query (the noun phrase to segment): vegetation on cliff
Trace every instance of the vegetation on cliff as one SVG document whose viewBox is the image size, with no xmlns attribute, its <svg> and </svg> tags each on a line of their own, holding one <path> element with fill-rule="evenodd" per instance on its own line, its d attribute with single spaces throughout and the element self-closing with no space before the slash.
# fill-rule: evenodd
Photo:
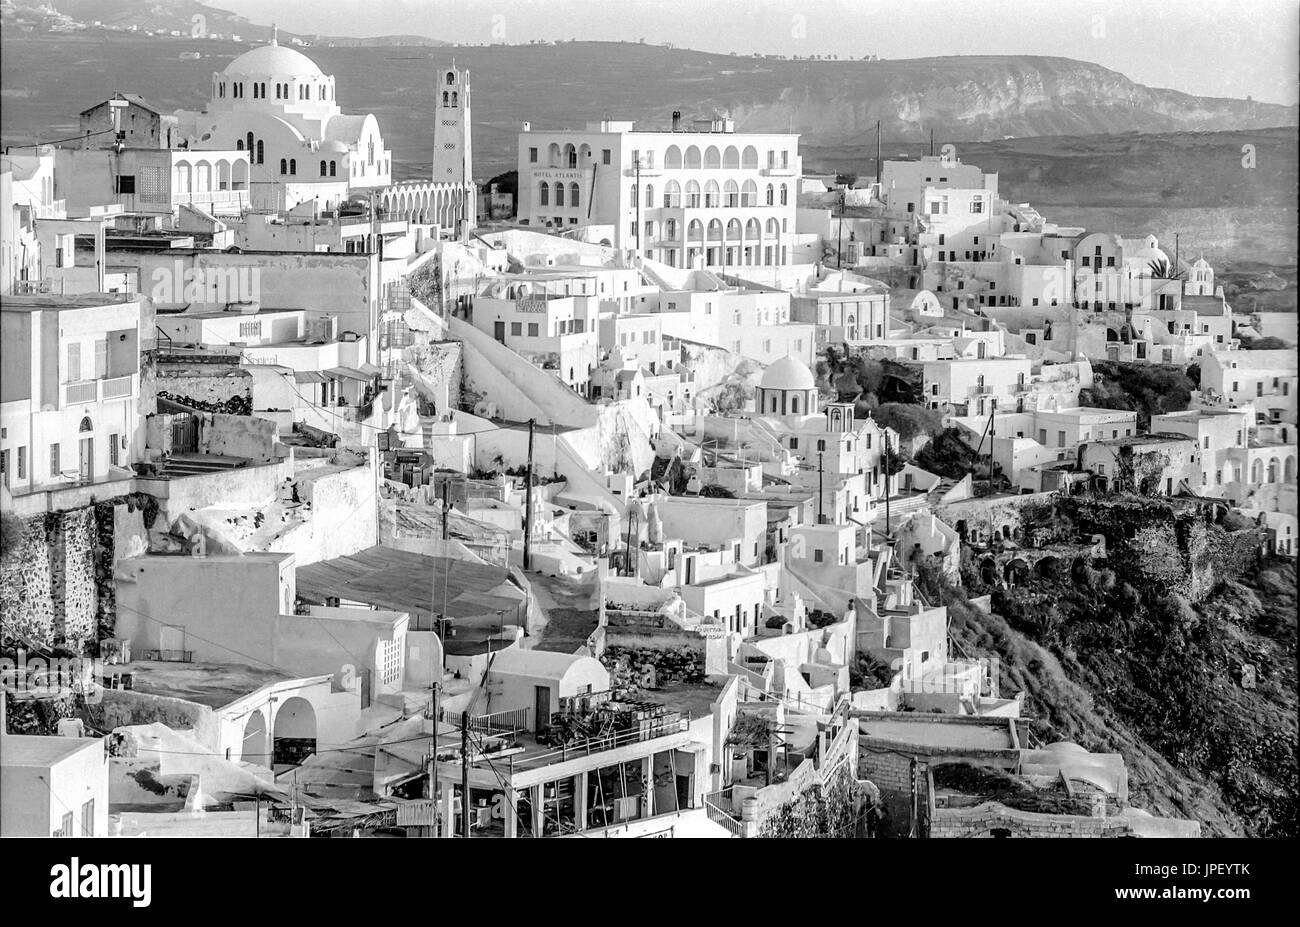
<svg viewBox="0 0 1300 927">
<path fill-rule="evenodd" d="M 1296 754 L 1296 576 L 1294 563 L 1264 559 L 1214 573 L 1216 584 L 1197 600 L 1149 571 L 1124 569 L 1113 549 L 1111 559 L 1024 577 L 1012 588 L 986 586 L 975 570 L 963 570 L 964 590 L 925 573 L 922 588 L 949 605 L 952 635 L 966 651 L 998 656 L 1003 697 L 1023 690 L 1026 714 L 1040 718 L 1035 730 L 1042 741 L 1072 740 L 1090 750 L 1122 753 L 1128 765 L 1132 803 L 1161 815 L 1198 819 L 1207 835 L 1293 836 L 1300 832 Z M 972 606 L 967 593 L 992 595 L 991 614 Z M 1134 513 L 1151 511 L 1150 500 L 1131 496 L 1126 506 Z"/>
</svg>

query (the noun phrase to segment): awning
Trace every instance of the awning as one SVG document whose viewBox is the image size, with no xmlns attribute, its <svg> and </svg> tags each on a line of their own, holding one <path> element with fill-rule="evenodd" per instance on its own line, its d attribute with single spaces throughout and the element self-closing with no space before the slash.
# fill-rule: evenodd
<svg viewBox="0 0 1300 927">
<path fill-rule="evenodd" d="M 326 381 L 326 377 L 319 372 L 315 371 L 307 371 L 295 370 L 293 372 L 295 382 L 302 383 L 322 383 Z"/>
<path fill-rule="evenodd" d="M 371 378 L 379 376 L 384 372 L 381 368 L 368 362 L 363 362 L 357 369 L 362 373 Z"/>
<path fill-rule="evenodd" d="M 351 379 L 363 382 L 369 382 L 373 380 L 375 375 L 369 375 L 355 368 L 340 366 L 325 370 L 324 373 L 327 377 Z"/>
</svg>

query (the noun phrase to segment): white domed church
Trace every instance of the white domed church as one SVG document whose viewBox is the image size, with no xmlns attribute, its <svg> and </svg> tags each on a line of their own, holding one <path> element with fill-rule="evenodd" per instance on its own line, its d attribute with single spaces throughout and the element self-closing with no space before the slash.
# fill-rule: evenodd
<svg viewBox="0 0 1300 927">
<path fill-rule="evenodd" d="M 335 77 L 326 74 L 307 56 L 272 39 L 271 44 L 252 49 L 236 58 L 221 72 L 213 74 L 210 101 L 201 112 L 177 112 L 180 128 L 191 149 L 246 150 L 250 152 L 250 190 L 253 209 L 281 211 L 314 200 L 317 209 L 333 209 L 355 192 L 391 185 L 392 157 L 373 114 L 345 115 L 337 104 Z"/>
<path fill-rule="evenodd" d="M 756 393 L 756 412 L 761 416 L 768 416 L 789 421 L 802 421 L 806 416 L 818 414 L 818 392 L 812 372 L 802 361 L 792 355 L 786 355 L 768 366 L 762 375 Z"/>
</svg>

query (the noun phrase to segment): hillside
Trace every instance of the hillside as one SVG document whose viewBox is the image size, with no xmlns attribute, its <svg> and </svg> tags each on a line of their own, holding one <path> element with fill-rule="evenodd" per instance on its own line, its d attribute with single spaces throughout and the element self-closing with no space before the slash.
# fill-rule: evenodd
<svg viewBox="0 0 1300 927">
<path fill-rule="evenodd" d="M 1296 576 L 1294 563 L 1275 561 L 1256 563 L 1227 553 L 1189 561 L 1215 582 L 1208 592 L 1192 596 L 1186 583 L 1159 575 L 1165 566 L 1178 573 L 1182 563 L 1164 545 L 1196 528 L 1174 505 L 1133 496 L 1106 501 L 1103 525 L 1096 522 L 1096 502 L 1075 496 L 1040 515 L 1059 531 L 1105 531 L 1112 556 L 1092 566 L 1063 564 L 1038 576 L 1022 576 L 1010 590 L 987 587 L 972 559 L 963 564 L 963 582 L 971 595 L 993 592 L 991 615 L 971 606 L 964 591 L 927 579 L 929 590 L 949 604 L 952 634 L 966 651 L 997 655 L 1003 694 L 1025 692 L 1027 713 L 1041 719 L 1035 730 L 1042 740 L 1070 739 L 1091 750 L 1122 753 L 1126 760 L 1133 803 L 1161 815 L 1200 820 L 1206 836 L 1294 836 L 1300 828 L 1296 803 Z M 1217 525 L 1207 529 L 1212 551 L 1234 550 L 1231 532 Z"/>
<path fill-rule="evenodd" d="M 194 0 L 60 0 L 56 3 L 46 3 L 41 0 L 9 0 L 5 13 L 5 26 L 23 30 L 29 28 L 40 34 L 67 34 L 67 30 L 101 33 L 113 30 L 133 30 L 138 33 L 149 31 L 165 37 L 173 31 L 190 38 L 218 35 L 227 38 L 233 34 L 245 42 L 262 42 L 272 38 L 271 25 L 251 23 L 246 17 Z M 280 40 L 287 42 L 297 38 L 307 43 L 329 43 L 347 46 L 387 45 L 436 46 L 446 44 L 435 39 L 414 35 L 400 35 L 357 38 L 315 35 L 279 30 Z"/>
<path fill-rule="evenodd" d="M 450 55 L 473 72 L 477 157 L 486 176 L 510 166 L 518 124 L 527 120 L 538 126 L 576 125 L 601 115 L 664 125 L 675 108 L 689 117 L 730 109 L 741 130 L 800 132 L 811 145 L 865 144 L 879 118 L 887 140 L 927 139 L 932 129 L 941 142 L 1023 136 L 1131 132 L 1207 131 L 1296 124 L 1297 108 L 1147 88 L 1098 65 L 1061 58 L 1018 56 L 974 56 L 887 61 L 791 60 L 736 56 L 630 43 L 573 42 L 551 45 L 349 48 L 314 45 L 311 53 L 323 69 L 338 76 L 342 104 L 376 112 L 399 154 L 430 151 L 432 123 L 423 113 L 432 102 L 432 67 Z M 5 45 L 5 85 L 33 89 L 41 103 L 4 115 L 4 134 L 11 137 L 60 120 L 90 104 L 104 78 L 83 66 L 102 62 L 118 88 L 195 107 L 205 98 L 210 74 L 243 49 L 231 43 L 196 42 L 185 38 L 141 43 L 127 34 L 82 32 L 49 37 L 36 33 Z M 204 53 L 205 66 L 171 67 L 171 61 L 186 50 Z M 66 83 L 57 79 L 60 70 L 83 68 Z"/>
</svg>

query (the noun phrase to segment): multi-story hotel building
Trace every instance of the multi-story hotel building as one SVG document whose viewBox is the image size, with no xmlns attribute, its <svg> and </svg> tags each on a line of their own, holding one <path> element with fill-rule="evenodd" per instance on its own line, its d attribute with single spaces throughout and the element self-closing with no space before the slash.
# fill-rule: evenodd
<svg viewBox="0 0 1300 927">
<path fill-rule="evenodd" d="M 533 226 L 564 228 L 606 226 L 612 229 L 605 243 L 672 266 L 721 268 L 791 263 L 798 184 L 801 173 L 797 134 L 737 134 L 730 119 L 702 120 L 686 126 L 675 112 L 670 130 L 638 131 L 630 121 L 589 123 L 585 130 L 533 131 L 527 123 L 518 138 L 519 219 Z"/>
</svg>

